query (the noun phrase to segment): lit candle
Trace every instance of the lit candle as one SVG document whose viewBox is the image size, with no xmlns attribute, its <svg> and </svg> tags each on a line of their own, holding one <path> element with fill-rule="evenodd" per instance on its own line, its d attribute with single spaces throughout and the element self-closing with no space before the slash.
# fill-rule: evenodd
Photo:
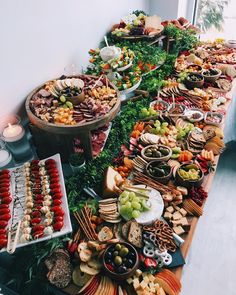
<svg viewBox="0 0 236 295">
<path fill-rule="evenodd" d="M 9 123 L 8 122 L 8 126 L 3 130 L 3 136 L 6 142 L 12 142 L 20 140 L 24 135 L 24 129 L 19 125 L 13 125 Z"/>
</svg>

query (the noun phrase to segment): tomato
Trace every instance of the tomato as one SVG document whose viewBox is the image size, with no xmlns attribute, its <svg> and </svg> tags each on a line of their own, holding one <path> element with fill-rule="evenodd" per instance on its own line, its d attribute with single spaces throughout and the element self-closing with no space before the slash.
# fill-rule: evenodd
<svg viewBox="0 0 236 295">
<path fill-rule="evenodd" d="M 53 201 L 53 205 L 56 206 L 63 204 L 61 203 L 63 202 L 59 199 L 54 199 Z"/>
<path fill-rule="evenodd" d="M 53 206 L 50 210 L 50 211 L 55 212 L 59 210 L 62 210 L 62 207 L 60 206 Z"/>
<path fill-rule="evenodd" d="M 34 199 L 35 200 L 44 200 L 44 196 L 40 194 L 37 194 Z"/>
<path fill-rule="evenodd" d="M 60 188 L 60 184 L 58 183 L 53 183 L 51 184 L 50 185 L 50 189 L 59 188 Z"/>
<path fill-rule="evenodd" d="M 54 172 L 52 173 L 48 173 L 50 174 L 50 178 L 59 178 L 59 176 L 58 172 Z"/>
<path fill-rule="evenodd" d="M 38 165 L 40 161 L 41 160 L 35 159 L 31 161 L 31 165 Z"/>
<path fill-rule="evenodd" d="M 0 175 L 5 175 L 5 174 L 9 175 L 10 173 L 10 171 L 6 169 L 5 169 L 1 171 L 0 170 Z"/>
<path fill-rule="evenodd" d="M 61 216 L 55 216 L 54 219 L 55 222 L 62 222 L 63 221 L 63 217 Z"/>
<path fill-rule="evenodd" d="M 0 229 L 0 235 L 6 235 L 7 234 L 7 230 L 5 229 Z"/>
<path fill-rule="evenodd" d="M 50 164 L 46 165 L 46 167 L 47 170 L 53 169 L 57 169 L 57 168 L 56 164 Z"/>
<path fill-rule="evenodd" d="M 9 208 L 9 205 L 7 204 L 0 204 L 0 209 L 4 209 Z"/>
<path fill-rule="evenodd" d="M 54 199 L 52 200 L 57 199 L 61 199 L 62 198 L 62 194 L 61 193 L 58 193 L 54 194 L 52 198 Z"/>
<path fill-rule="evenodd" d="M 6 227 L 8 224 L 8 222 L 4 220 L 0 220 L 0 229 L 2 229 L 6 228 Z"/>
<path fill-rule="evenodd" d="M 0 178 L 3 182 L 3 180 L 8 181 L 9 179 L 9 175 L 4 174 L 0 176 Z"/>
<path fill-rule="evenodd" d="M 41 189 L 35 189 L 33 188 L 34 193 L 36 194 L 40 194 L 41 193 Z"/>
<path fill-rule="evenodd" d="M 8 213 L 6 214 L 0 215 L 0 220 L 6 220 L 7 221 L 11 219 L 11 215 Z"/>
<path fill-rule="evenodd" d="M 55 216 L 64 216 L 64 211 L 62 210 L 58 210 L 54 212 Z"/>
<path fill-rule="evenodd" d="M 0 240 L 5 239 L 7 239 L 7 235 L 5 234 L 0 234 Z"/>
<path fill-rule="evenodd" d="M 43 226 L 45 225 L 41 225 L 37 224 L 38 225 L 34 225 L 32 229 L 34 231 L 32 232 L 43 231 L 45 227 Z"/>
<path fill-rule="evenodd" d="M 51 183 L 55 183 L 59 182 L 59 177 L 54 177 L 50 178 L 50 183 L 53 184 Z"/>
<path fill-rule="evenodd" d="M 44 232 L 42 231 L 37 231 L 33 233 L 33 238 L 36 239 L 41 238 L 44 234 Z"/>
<path fill-rule="evenodd" d="M 11 196 L 9 195 L 11 195 L 9 191 L 8 192 L 4 192 L 0 193 L 0 198 L 9 197 Z"/>
<path fill-rule="evenodd" d="M 32 219 L 31 218 L 31 223 L 32 225 L 39 224 L 41 222 L 41 218 L 37 217 Z"/>
<path fill-rule="evenodd" d="M 1 220 L 1 215 L 4 214 L 9 214 L 10 213 L 10 209 L 8 208 L 2 208 L 4 209 L 0 209 L 0 218 Z"/>
<path fill-rule="evenodd" d="M 56 168 L 52 169 L 47 170 L 47 171 L 49 175 L 53 174 L 54 175 L 58 175 L 58 172 Z"/>
<path fill-rule="evenodd" d="M 41 212 L 37 210 L 33 211 L 31 214 L 32 218 L 39 217 L 41 217 Z"/>
<path fill-rule="evenodd" d="M 10 185 L 10 180 L 4 179 L 0 179 L 0 185 L 3 186 L 7 186 L 9 189 Z"/>
<path fill-rule="evenodd" d="M 8 192 L 8 188 L 6 187 L 0 187 L 0 194 L 6 192 Z"/>
<path fill-rule="evenodd" d="M 56 231 L 62 230 L 61 229 L 64 225 L 64 223 L 62 222 L 55 222 L 57 223 L 53 224 L 53 229 Z"/>
<path fill-rule="evenodd" d="M 37 205 L 43 205 L 43 200 L 36 200 L 33 202 Z"/>
<path fill-rule="evenodd" d="M 10 197 L 5 197 L 1 199 L 0 202 L 2 204 L 10 204 L 12 200 L 12 198 Z"/>
<path fill-rule="evenodd" d="M 7 239 L 1 239 L 0 242 L 0 249 L 1 249 L 7 246 Z"/>
<path fill-rule="evenodd" d="M 45 162 L 46 166 L 48 164 L 52 164 L 57 162 L 53 159 L 47 159 Z"/>
<path fill-rule="evenodd" d="M 60 188 L 54 188 L 52 189 L 51 190 L 52 194 L 54 194 L 61 193 L 61 192 Z"/>
</svg>

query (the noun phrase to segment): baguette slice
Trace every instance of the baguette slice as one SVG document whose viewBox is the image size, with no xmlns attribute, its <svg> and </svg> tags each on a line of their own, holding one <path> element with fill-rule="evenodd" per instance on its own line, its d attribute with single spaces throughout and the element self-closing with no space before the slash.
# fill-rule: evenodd
<svg viewBox="0 0 236 295">
<path fill-rule="evenodd" d="M 142 229 L 141 225 L 139 225 L 136 221 L 132 221 L 130 225 L 130 227 L 128 235 L 128 241 L 134 246 L 138 248 L 141 248 L 143 246 L 142 239 Z"/>
<path fill-rule="evenodd" d="M 109 227 L 105 226 L 99 231 L 98 236 L 98 238 L 100 242 L 104 242 L 112 239 L 113 238 L 113 234 L 111 229 Z"/>
</svg>

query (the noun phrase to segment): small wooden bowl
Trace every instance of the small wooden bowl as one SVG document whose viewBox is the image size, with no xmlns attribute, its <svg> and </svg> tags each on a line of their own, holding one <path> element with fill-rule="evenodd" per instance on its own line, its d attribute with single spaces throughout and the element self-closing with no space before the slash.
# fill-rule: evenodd
<svg viewBox="0 0 236 295">
<path fill-rule="evenodd" d="M 138 253 L 134 246 L 133 247 L 130 243 L 124 242 L 118 244 L 124 245 L 132 251 L 135 255 L 135 263 L 134 265 L 128 272 L 120 274 L 112 271 L 107 268 L 105 260 L 105 256 L 108 251 L 111 247 L 114 247 L 114 245 L 111 245 L 107 247 L 102 257 L 102 261 L 103 267 L 107 275 L 113 279 L 118 281 L 122 281 L 127 279 L 132 276 L 133 276 L 139 265 L 139 260 Z"/>
<path fill-rule="evenodd" d="M 172 170 L 171 166 L 170 166 L 167 164 L 170 168 L 170 172 L 165 176 L 161 177 L 156 177 L 152 175 L 149 171 L 150 164 L 151 165 L 152 165 L 156 163 L 158 164 L 156 165 L 160 164 L 160 162 L 155 160 L 150 162 L 146 165 L 145 171 L 148 176 L 155 180 L 156 180 L 161 183 L 166 184 L 167 184 L 170 179 L 172 175 Z"/>
<path fill-rule="evenodd" d="M 222 71 L 218 69 L 214 69 L 218 71 L 218 73 L 214 75 L 210 75 L 210 76 L 205 74 L 207 70 L 203 70 L 202 73 L 201 73 L 204 78 L 205 81 L 210 82 L 214 82 L 221 76 L 222 72 Z"/>
<path fill-rule="evenodd" d="M 77 105 L 85 100 L 85 95 L 83 90 L 79 95 L 71 97 L 69 97 L 68 96 L 67 101 L 70 101 L 73 105 Z"/>
<path fill-rule="evenodd" d="M 199 187 L 203 183 L 204 177 L 204 173 L 201 168 L 197 165 L 191 162 L 187 163 L 184 163 L 178 167 L 177 171 L 176 172 L 175 178 L 178 185 L 183 186 L 187 188 L 194 187 L 192 186 Z M 200 174 L 200 178 L 197 180 L 186 180 L 181 177 L 178 172 L 182 167 L 186 166 L 187 165 L 193 165 L 201 171 Z"/>
<path fill-rule="evenodd" d="M 187 87 L 187 88 L 191 89 L 198 88 L 202 88 L 204 84 L 204 77 L 200 74 L 196 72 L 193 72 L 189 73 L 185 80 L 185 82 L 184 82 Z M 191 75 L 194 75 L 199 77 L 200 78 L 202 79 L 199 81 L 192 81 L 187 78 Z"/>
</svg>

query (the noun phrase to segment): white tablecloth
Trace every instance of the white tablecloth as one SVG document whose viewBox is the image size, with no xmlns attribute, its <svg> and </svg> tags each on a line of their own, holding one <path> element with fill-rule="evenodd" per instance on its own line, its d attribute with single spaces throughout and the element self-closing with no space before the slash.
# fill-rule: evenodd
<svg viewBox="0 0 236 295">
<path fill-rule="evenodd" d="M 232 141 L 236 141 L 236 89 L 234 86 L 232 101 L 227 113 L 225 125 L 224 134 L 224 141 L 226 144 Z"/>
</svg>

